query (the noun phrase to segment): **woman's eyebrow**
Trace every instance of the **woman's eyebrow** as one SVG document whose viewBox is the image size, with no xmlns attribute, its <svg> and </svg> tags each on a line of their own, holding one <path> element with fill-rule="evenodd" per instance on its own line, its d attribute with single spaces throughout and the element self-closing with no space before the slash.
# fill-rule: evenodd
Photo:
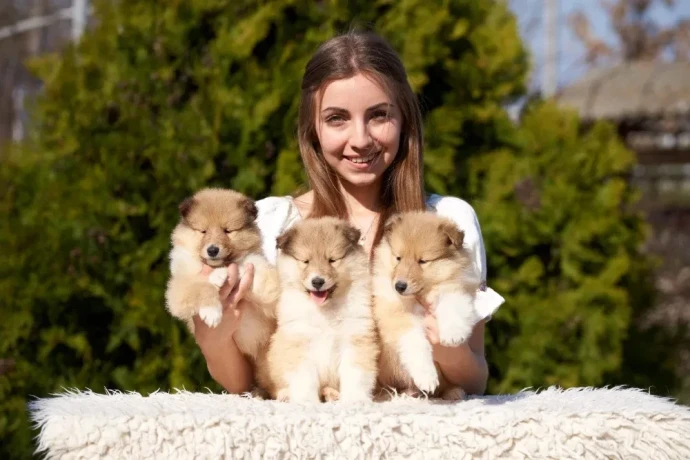
<svg viewBox="0 0 690 460">
<path fill-rule="evenodd" d="M 339 107 L 327 107 L 321 111 L 323 112 L 321 113 L 329 111 L 342 112 L 347 112 L 347 110 Z"/>
<path fill-rule="evenodd" d="M 392 103 L 386 102 L 382 102 L 372 106 L 367 109 L 369 111 L 375 110 L 381 108 L 391 108 L 395 107 Z"/>
</svg>

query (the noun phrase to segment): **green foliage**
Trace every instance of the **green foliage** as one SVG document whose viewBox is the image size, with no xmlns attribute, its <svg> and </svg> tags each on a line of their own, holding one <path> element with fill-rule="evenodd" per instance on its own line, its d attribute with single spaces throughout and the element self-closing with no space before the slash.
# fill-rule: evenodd
<svg viewBox="0 0 690 460">
<path fill-rule="evenodd" d="M 484 236 L 487 241 L 491 285 L 509 299 L 490 328 L 489 359 L 494 367 L 492 391 L 511 391 L 528 386 L 560 384 L 566 387 L 612 383 L 604 377 L 621 369 L 624 344 L 634 312 L 650 304 L 649 261 L 640 253 L 645 234 L 644 220 L 632 209 L 637 195 L 627 181 L 635 156 L 621 144 L 613 125 L 600 123 L 583 132 L 577 116 L 548 104 L 535 104 L 527 110 L 516 138 L 516 149 L 500 149 L 472 160 L 472 190 L 479 197 L 474 203 L 481 220 Z"/>
<path fill-rule="evenodd" d="M 34 116 L 37 127 L 34 141 L 5 159 L 0 174 L 0 244 L 4 258 L 0 270 L 0 358 L 15 359 L 15 369 L 0 376 L 0 458 L 31 457 L 32 447 L 25 402 L 68 387 L 147 391 L 176 388 L 221 390 L 211 379 L 192 337 L 166 313 L 163 301 L 170 233 L 177 220 L 177 203 L 202 186 L 228 186 L 257 197 L 292 192 L 304 182 L 295 136 L 299 85 L 304 66 L 319 43 L 358 24 L 370 26 L 387 37 L 400 52 L 426 111 L 426 179 L 430 191 L 464 196 L 476 207 L 485 234 L 493 286 L 509 300 L 488 327 L 493 390 L 516 390 L 526 385 L 603 383 L 604 372 L 616 372 L 621 365 L 621 346 L 633 307 L 632 288 L 645 263 L 637 249 L 642 233 L 640 221 L 626 209 L 632 194 L 622 177 L 633 161 L 606 124 L 582 135 L 576 118 L 548 106 L 530 113 L 523 129 L 515 129 L 500 104 L 523 93 L 527 60 L 514 23 L 503 2 L 466 0 L 345 1 L 279 0 L 190 0 L 182 2 L 122 1 L 96 3 L 98 26 L 77 45 L 33 64 L 46 86 Z M 514 186 L 533 183 L 537 205 L 527 207 Z"/>
</svg>

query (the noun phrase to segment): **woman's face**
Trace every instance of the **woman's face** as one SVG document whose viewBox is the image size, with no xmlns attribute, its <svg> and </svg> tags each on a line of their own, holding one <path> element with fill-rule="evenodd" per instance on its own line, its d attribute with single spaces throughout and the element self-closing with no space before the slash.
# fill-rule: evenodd
<svg viewBox="0 0 690 460">
<path fill-rule="evenodd" d="M 341 180 L 355 186 L 369 186 L 378 182 L 387 168 L 393 163 L 399 149 L 402 120 L 400 110 L 382 88 L 371 79 L 362 74 L 358 74 L 351 78 L 333 81 L 323 89 L 320 104 L 317 104 L 316 129 L 320 146 L 326 161 L 337 173 Z"/>
</svg>

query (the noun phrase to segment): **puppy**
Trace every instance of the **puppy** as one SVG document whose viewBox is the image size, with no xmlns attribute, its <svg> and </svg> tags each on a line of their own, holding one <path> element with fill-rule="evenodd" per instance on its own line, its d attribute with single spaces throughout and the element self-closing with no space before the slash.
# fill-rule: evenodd
<svg viewBox="0 0 690 460">
<path fill-rule="evenodd" d="M 172 249 L 170 253 L 170 269 L 171 273 L 166 292 L 166 306 L 172 315 L 186 322 L 190 330 L 194 331 L 193 315 L 197 314 L 210 327 L 218 326 L 222 317 L 222 307 L 219 295 L 219 289 L 227 279 L 227 266 L 231 263 L 238 264 L 240 276 L 244 274 L 245 264 L 250 263 L 255 267 L 254 281 L 246 297 L 252 305 L 243 312 L 240 324 L 233 337 L 240 351 L 258 366 L 265 366 L 265 356 L 270 338 L 276 327 L 275 309 L 280 293 L 280 284 L 277 271 L 264 257 L 261 248 L 261 234 L 255 223 L 257 208 L 251 199 L 235 191 L 223 189 L 204 189 L 179 204 L 181 219 L 172 234 Z M 208 278 L 200 275 L 203 263 L 216 268 Z"/>
<path fill-rule="evenodd" d="M 462 388 L 453 387 L 443 378 L 432 358 L 432 347 L 426 336 L 423 321 L 425 311 L 417 297 L 435 306 L 440 344 L 447 346 L 457 346 L 468 339 L 478 319 L 474 306 L 474 296 L 480 284 L 478 276 L 474 272 L 470 255 L 463 247 L 464 233 L 451 221 L 432 212 L 410 212 L 393 216 L 384 226 L 384 236 L 374 255 L 374 313 L 381 341 L 381 353 L 379 363 L 379 386 L 414 395 L 419 391 L 452 400 L 465 398 Z"/>
<path fill-rule="evenodd" d="M 301 220 L 277 238 L 277 265 L 282 285 L 282 294 L 277 308 L 278 328 L 271 341 L 268 359 L 273 384 L 272 396 L 279 400 L 295 402 L 319 402 L 321 397 L 327 401 L 338 399 L 343 402 L 370 401 L 375 384 L 378 347 L 371 305 L 371 278 L 367 254 L 359 244 L 360 232 L 345 221 L 330 217 Z"/>
</svg>

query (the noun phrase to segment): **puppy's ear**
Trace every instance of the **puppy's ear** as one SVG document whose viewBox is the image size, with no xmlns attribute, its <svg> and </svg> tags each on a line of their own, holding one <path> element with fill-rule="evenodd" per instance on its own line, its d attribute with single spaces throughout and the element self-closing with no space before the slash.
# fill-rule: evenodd
<svg viewBox="0 0 690 460">
<path fill-rule="evenodd" d="M 464 232 L 458 228 L 454 222 L 448 220 L 444 220 L 440 225 L 440 230 L 447 239 L 448 246 L 453 246 L 457 249 L 460 249 L 462 247 L 464 239 Z"/>
<path fill-rule="evenodd" d="M 402 216 L 399 214 L 394 214 L 385 221 L 383 232 L 384 236 L 388 236 L 392 231 L 397 224 L 402 220 Z"/>
<path fill-rule="evenodd" d="M 361 231 L 349 224 L 344 223 L 342 226 L 342 231 L 345 236 L 347 241 L 353 246 L 357 246 L 359 242 L 361 235 Z"/>
<path fill-rule="evenodd" d="M 246 198 L 241 201 L 241 206 L 243 210 L 247 215 L 251 222 L 253 222 L 257 219 L 258 215 L 258 210 L 254 201 L 250 198 Z"/>
<path fill-rule="evenodd" d="M 181 202 L 178 207 L 180 214 L 183 219 L 186 219 L 189 214 L 196 203 L 195 199 L 192 197 L 188 197 Z"/>
<path fill-rule="evenodd" d="M 276 248 L 284 252 L 290 253 L 290 247 L 294 238 L 296 232 L 294 228 L 290 228 L 278 236 L 276 240 Z"/>
</svg>

